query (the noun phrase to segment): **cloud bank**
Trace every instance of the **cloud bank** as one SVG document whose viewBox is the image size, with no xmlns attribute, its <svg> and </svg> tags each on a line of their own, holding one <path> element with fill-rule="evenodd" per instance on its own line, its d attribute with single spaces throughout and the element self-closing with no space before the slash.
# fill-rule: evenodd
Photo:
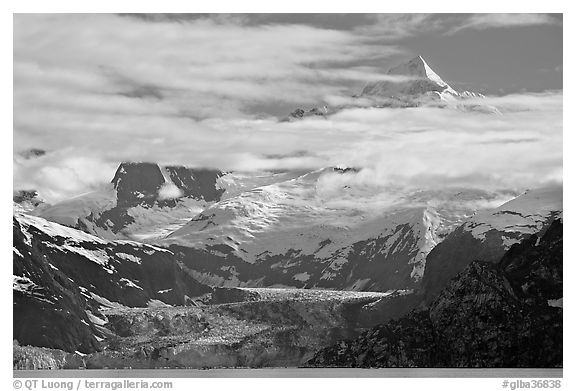
<svg viewBox="0 0 576 391">
<path fill-rule="evenodd" d="M 314 169 L 342 164 L 363 169 L 357 175 L 336 177 L 334 186 L 344 179 L 360 186 L 471 186 L 497 188 L 530 187 L 562 180 L 562 93 L 558 91 L 490 97 L 474 103 L 495 105 L 503 112 L 502 116 L 435 108 L 386 109 L 369 107 L 371 102 L 351 97 L 349 85 L 375 80 L 397 81 L 371 65 L 357 65 L 358 58 L 368 62 L 404 53 L 391 39 L 411 35 L 423 25 L 446 32 L 457 23 L 449 18 L 436 21 L 429 15 L 389 15 L 365 29 L 339 30 L 299 24 L 250 24 L 243 20 L 200 18 L 177 23 L 161 18 L 155 21 L 111 15 L 15 15 L 14 22 L 14 188 L 36 189 L 52 203 L 94 189 L 111 180 L 119 161 L 146 161 L 243 171 L 293 169 Z M 256 106 L 307 107 L 320 102 L 351 107 L 324 118 L 308 118 L 294 122 L 281 122 L 274 116 L 253 112 Z M 490 25 L 551 22 L 540 16 L 501 16 L 494 18 L 474 16 L 455 17 L 461 29 L 485 28 Z M 20 159 L 16 153 L 33 147 L 45 149 L 48 154 L 32 159 Z M 377 27 L 388 34 L 388 40 L 377 39 Z"/>
<path fill-rule="evenodd" d="M 438 33 L 444 35 L 451 35 L 464 30 L 484 30 L 494 28 L 509 28 L 523 26 L 546 25 L 558 25 L 562 23 L 562 14 L 556 14 L 504 13 L 468 14 L 423 14 L 372 14 L 373 24 L 358 27 L 358 31 L 373 36 L 390 41 L 398 40 L 424 33 Z"/>
</svg>

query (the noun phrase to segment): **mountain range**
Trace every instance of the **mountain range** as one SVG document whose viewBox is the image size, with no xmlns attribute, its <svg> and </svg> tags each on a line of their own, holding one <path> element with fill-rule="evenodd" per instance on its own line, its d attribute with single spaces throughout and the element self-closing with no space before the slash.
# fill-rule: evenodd
<svg viewBox="0 0 576 391">
<path fill-rule="evenodd" d="M 13 243 L 13 323 L 18 355 L 39 355 L 54 365 L 130 366 L 253 365 L 370 366 L 557 366 L 561 359 L 548 348 L 540 356 L 533 354 L 545 341 L 556 347 L 561 338 L 563 186 L 559 185 L 527 190 L 450 187 L 362 186 L 356 179 L 363 174 L 361 167 L 333 167 L 265 172 L 232 172 L 213 168 L 158 164 L 154 162 L 122 162 L 110 182 L 98 190 L 50 205 L 34 190 L 17 188 L 14 194 Z M 370 100 L 375 107 L 402 108 L 429 105 L 449 110 L 470 110 L 499 115 L 498 110 L 481 104 L 481 94 L 452 89 L 420 56 L 389 70 L 390 79 L 367 84 L 357 99 Z M 294 111 L 289 120 L 328 116 L 342 107 Z M 505 352 L 493 339 L 511 339 Z M 509 333 L 516 333 L 529 342 L 524 348 Z M 16 365 L 39 367 L 24 357 Z M 539 330 L 547 320 L 553 325 L 549 333 Z M 230 341 L 214 340 L 216 334 L 230 336 Z M 530 322 L 521 325 L 525 313 Z M 501 321 L 503 312 L 511 320 Z M 460 339 L 457 327 L 465 331 Z"/>
</svg>

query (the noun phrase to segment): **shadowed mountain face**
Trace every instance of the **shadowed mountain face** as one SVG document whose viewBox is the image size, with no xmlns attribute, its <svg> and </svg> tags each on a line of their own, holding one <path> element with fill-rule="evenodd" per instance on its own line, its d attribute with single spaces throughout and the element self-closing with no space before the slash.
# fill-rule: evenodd
<svg viewBox="0 0 576 391">
<path fill-rule="evenodd" d="M 216 187 L 216 180 L 224 174 L 221 171 L 208 169 L 192 169 L 182 166 L 169 166 L 165 168 L 169 175 L 171 180 L 183 193 L 183 197 L 190 197 L 196 199 L 202 199 L 205 201 L 219 201 L 225 190 Z"/>
<path fill-rule="evenodd" d="M 50 267 L 42 253 L 27 244 L 27 239 L 22 230 L 22 225 L 14 218 L 13 227 L 13 243 L 14 247 L 13 264 L 14 285 L 13 294 L 13 338 L 25 344 L 59 348 L 72 351 L 77 350 L 85 352 L 95 351 L 99 346 L 97 339 L 98 333 L 95 326 L 88 317 L 89 305 L 76 284 L 58 271 Z"/>
<path fill-rule="evenodd" d="M 534 234 L 545 231 L 550 223 L 562 215 L 562 188 L 550 188 L 530 191 L 493 210 L 486 211 L 479 213 L 451 233 L 427 255 L 425 271 L 422 285 L 428 301 L 436 295 L 445 285 L 448 281 L 473 261 L 477 260 L 494 263 L 498 262 L 513 243 L 516 243 Z"/>
<path fill-rule="evenodd" d="M 193 169 L 182 166 L 169 166 L 165 167 L 166 176 L 156 163 L 122 163 L 117 170 L 112 182 L 113 186 L 116 191 L 118 201 L 117 206 L 129 206 L 144 205 L 151 206 L 155 204 L 166 205 L 175 203 L 175 199 L 182 197 L 187 197 L 199 200 L 212 201 L 219 200 L 224 190 L 218 189 L 215 181 L 224 174 L 219 170 L 201 169 Z M 162 197 L 161 188 L 167 185 L 174 185 L 180 192 L 177 197 Z"/>
<path fill-rule="evenodd" d="M 118 168 L 114 177 L 111 181 L 116 192 L 117 196 L 117 207 L 126 207 L 135 206 L 139 204 L 150 206 L 154 204 L 157 200 L 159 191 L 165 181 L 161 171 L 158 165 L 153 163 L 122 163 Z"/>
<path fill-rule="evenodd" d="M 112 239 L 129 237 L 130 225 L 151 224 L 150 220 L 154 221 L 154 213 L 169 216 L 172 211 L 176 210 L 176 215 L 193 215 L 198 212 L 199 205 L 219 200 L 224 191 L 218 187 L 217 180 L 223 175 L 222 171 L 207 169 L 195 169 L 182 166 L 161 167 L 154 163 L 127 163 L 120 164 L 109 187 L 65 201 L 39 211 L 38 215 L 52 221 L 76 228 L 95 235 Z"/>
<path fill-rule="evenodd" d="M 447 284 L 428 307 L 415 310 L 409 314 L 369 330 L 356 339 L 343 341 L 320 351 L 307 363 L 311 366 L 376 367 L 562 367 L 562 220 L 555 220 L 541 238 L 534 235 L 513 246 L 498 263 L 473 262 Z"/>
<path fill-rule="evenodd" d="M 99 349 L 103 331 L 99 327 L 104 321 L 100 309 L 108 307 L 144 307 L 156 303 L 183 305 L 191 298 L 210 292 L 210 288 L 192 279 L 177 262 L 170 251 L 130 241 L 108 241 L 35 217 L 15 214 L 13 225 L 14 325 L 14 338 L 21 344 L 62 349 L 68 351 L 92 352 Z"/>
<path fill-rule="evenodd" d="M 372 96 L 401 99 L 402 98 L 411 98 L 426 96 L 440 100 L 453 99 L 462 95 L 456 91 L 445 82 L 432 70 L 421 56 L 417 56 L 405 64 L 401 64 L 389 70 L 387 74 L 406 78 L 406 80 L 373 82 L 366 85 L 361 94 L 363 96 Z"/>
<path fill-rule="evenodd" d="M 488 233 L 483 241 L 476 238 L 469 232 L 465 230 L 465 226 L 460 226 L 432 250 L 428 256 L 423 282 L 423 289 L 429 299 L 433 298 L 445 285 L 448 281 L 460 272 L 468 265 L 475 260 L 481 260 L 485 262 L 497 262 L 505 254 L 506 250 L 503 244 L 503 237 L 502 232 L 494 231 Z M 513 234 L 517 239 L 521 239 L 524 235 L 517 233 Z"/>
</svg>

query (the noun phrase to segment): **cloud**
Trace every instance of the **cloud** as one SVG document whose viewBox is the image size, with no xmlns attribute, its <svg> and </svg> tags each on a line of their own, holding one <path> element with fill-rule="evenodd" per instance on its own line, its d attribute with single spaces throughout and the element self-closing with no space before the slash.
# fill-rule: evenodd
<svg viewBox="0 0 576 391">
<path fill-rule="evenodd" d="M 179 198 L 183 196 L 183 193 L 175 184 L 166 182 L 160 189 L 158 193 L 158 199 L 162 200 L 171 199 L 175 199 Z"/>
<path fill-rule="evenodd" d="M 410 186 L 440 187 L 445 186 L 468 186 L 488 188 L 506 188 L 539 186 L 552 181 L 561 181 L 562 161 L 562 99 L 560 93 L 519 95 L 488 101 L 506 103 L 516 109 L 500 116 L 443 109 L 423 108 L 397 110 L 357 109 L 348 110 L 334 116 L 334 120 L 353 131 L 366 133 L 362 141 L 349 146 L 348 152 L 343 151 L 337 158 L 351 166 L 366 167 L 364 173 L 357 178 L 364 183 L 382 184 L 403 183 Z"/>
<path fill-rule="evenodd" d="M 362 107 L 348 108 L 326 117 L 311 117 L 292 122 L 280 122 L 276 119 L 232 118 L 195 119 L 132 115 L 99 115 L 99 122 L 82 127 L 81 116 L 76 126 L 63 128 L 46 122 L 45 132 L 29 135 L 31 142 L 57 149 L 58 140 L 65 139 L 70 147 L 65 151 L 49 154 L 29 161 L 36 163 L 25 170 L 16 167 L 14 176 L 23 184 L 28 183 L 48 188 L 50 181 L 55 180 L 52 198 L 70 196 L 93 188 L 111 179 L 116 164 L 122 160 L 153 161 L 168 165 L 172 163 L 240 171 L 303 169 L 310 170 L 340 165 L 362 169 L 358 175 L 337 177 L 349 179 L 356 186 L 371 187 L 375 191 L 390 186 L 442 188 L 448 186 L 500 189 L 526 188 L 562 181 L 562 95 L 559 91 L 539 94 L 521 94 L 499 97 L 487 97 L 486 102 L 498 106 L 505 114 L 499 115 L 426 107 L 401 109 Z"/>
<path fill-rule="evenodd" d="M 400 75 L 390 75 L 381 73 L 382 69 L 371 67 L 355 67 L 348 69 L 329 69 L 319 70 L 315 72 L 318 77 L 327 80 L 345 80 L 369 82 L 384 81 L 396 83 L 400 83 L 416 79 L 415 77 Z"/>
<path fill-rule="evenodd" d="M 540 93 L 535 93 L 511 94 L 499 96 L 490 96 L 479 98 L 466 99 L 466 103 L 472 105 L 484 104 L 494 106 L 503 112 L 509 112 L 526 111 L 537 112 L 541 111 L 555 113 L 561 116 L 561 112 L 563 97 L 562 91 L 548 91 Z"/>
<path fill-rule="evenodd" d="M 373 36 L 390 41 L 395 41 L 418 34 L 428 32 L 437 31 L 443 28 L 445 23 L 444 19 L 435 14 L 395 14 L 373 14 L 373 23 L 365 26 L 361 26 L 357 28 L 358 32 L 369 36 Z"/>
<path fill-rule="evenodd" d="M 447 206 L 453 209 L 458 205 L 464 213 L 476 210 L 497 207 L 517 196 L 522 191 L 517 189 L 486 189 L 455 184 L 449 185 L 441 178 L 437 178 L 442 185 L 432 186 L 421 185 L 421 186 L 410 185 L 405 182 L 388 182 L 385 186 L 373 179 L 374 169 L 365 169 L 358 172 L 349 172 L 344 174 L 332 173 L 326 173 L 320 177 L 316 186 L 316 197 L 328 208 L 340 208 L 369 211 L 376 214 L 407 203 L 413 207 L 421 207 L 430 206 L 441 209 Z"/>
<path fill-rule="evenodd" d="M 111 15 L 14 15 L 14 78 L 18 118 L 19 111 L 33 107 L 40 110 L 47 104 L 62 106 L 72 103 L 110 107 L 119 111 L 128 106 L 139 106 L 144 113 L 151 107 L 161 109 L 170 108 L 172 116 L 178 113 L 198 118 L 240 116 L 246 106 L 260 102 L 278 101 L 299 104 L 316 102 L 323 94 L 336 92 L 342 89 L 329 82 L 374 79 L 374 71 L 361 68 L 349 69 L 343 65 L 358 58 L 385 57 L 402 51 L 394 46 L 378 45 L 377 49 L 362 37 L 350 32 L 325 29 L 302 25 L 245 25 L 232 18 L 218 21 L 208 18 L 197 18 L 181 24 L 162 19 L 154 22 Z"/>
<path fill-rule="evenodd" d="M 557 17 L 547 14 L 521 13 L 511 14 L 499 13 L 492 13 L 488 14 L 475 14 L 468 17 L 460 24 L 455 26 L 448 31 L 447 34 L 453 34 L 459 31 L 467 29 L 482 30 L 493 28 L 507 28 L 521 26 L 552 24 L 561 24 L 562 22 Z"/>
<path fill-rule="evenodd" d="M 398 41 L 405 38 L 423 34 L 451 35 L 464 30 L 484 30 L 494 28 L 507 28 L 523 26 L 548 24 L 561 25 L 562 19 L 561 15 L 520 13 L 513 14 L 509 13 L 463 14 L 423 14 L 373 14 L 372 19 L 373 23 L 365 26 L 359 26 L 356 30 L 360 33 L 390 42 Z"/>
<path fill-rule="evenodd" d="M 426 31 L 446 31 L 456 24 L 463 26 L 472 16 L 389 15 L 379 16 L 378 30 L 335 30 L 295 24 L 249 24 L 231 17 L 216 21 L 206 17 L 176 22 L 162 18 L 153 21 L 110 15 L 14 15 L 14 151 L 42 148 L 50 153 L 25 162 L 14 156 L 14 187 L 36 189 L 52 202 L 92 190 L 110 181 L 119 161 L 143 161 L 217 168 L 224 170 L 313 169 L 341 164 L 363 169 L 358 175 L 338 177 L 380 191 L 383 186 L 449 186 L 528 187 L 562 179 L 562 92 L 511 95 L 468 102 L 498 106 L 505 115 L 498 116 L 430 108 L 393 109 L 373 108 L 374 100 L 351 98 L 345 83 L 379 80 L 399 81 L 370 66 L 349 65 L 403 53 L 396 45 L 383 44 L 379 34 L 386 33 L 391 40 Z M 328 116 L 284 123 L 269 115 L 258 118 L 248 110 L 254 105 L 278 105 L 313 106 L 323 101 L 334 106 L 354 106 Z"/>
<path fill-rule="evenodd" d="M 87 192 L 99 189 L 110 181 L 116 169 L 116 164 L 104 161 L 88 152 L 77 149 L 66 149 L 55 152 L 51 152 L 33 159 L 26 159 L 16 155 L 13 162 L 13 188 L 35 190 L 49 203 L 57 202 Z"/>
</svg>

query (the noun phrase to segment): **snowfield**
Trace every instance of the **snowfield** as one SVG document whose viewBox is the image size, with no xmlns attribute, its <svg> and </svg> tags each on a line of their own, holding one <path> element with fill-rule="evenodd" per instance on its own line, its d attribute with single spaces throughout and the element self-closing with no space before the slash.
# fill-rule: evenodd
<svg viewBox="0 0 576 391">
<path fill-rule="evenodd" d="M 347 174 L 341 174 L 332 169 L 325 169 L 307 173 L 285 181 L 259 187 L 225 199 L 208 207 L 184 226 L 167 236 L 161 243 L 208 249 L 216 254 L 221 252 L 211 248 L 222 244 L 246 263 L 255 264 L 266 258 L 281 256 L 284 260 L 270 265 L 274 269 L 291 267 L 289 259 L 311 255 L 316 262 L 327 263 L 320 279 L 327 281 L 333 281 L 348 262 L 356 244 L 386 238 L 379 253 L 389 258 L 404 252 L 415 252 L 415 256 L 405 261 L 411 265 L 410 278 L 417 282 L 422 278 L 427 254 L 453 229 L 475 213 L 478 209 L 500 204 L 512 198 L 514 194 L 502 194 L 463 189 L 425 191 L 417 189 L 408 194 L 404 189 L 367 189 L 346 185 Z M 195 277 L 223 286 L 232 286 L 239 283 L 236 276 L 226 280 L 200 271 Z M 295 281 L 307 282 L 311 275 L 307 270 L 293 273 Z M 335 191 L 325 185 L 334 181 L 344 181 L 342 191 Z M 348 285 L 354 290 L 364 284 L 355 280 Z M 399 227 L 408 227 L 411 231 L 409 240 Z M 360 253 L 369 258 L 368 248 Z"/>
<path fill-rule="evenodd" d="M 53 237 L 60 237 L 72 242 L 80 243 L 83 242 L 91 242 L 105 244 L 107 241 L 79 230 L 67 227 L 63 225 L 49 221 L 43 218 L 20 212 L 16 207 L 14 211 L 20 224 L 24 227 L 34 227 Z M 26 234 L 26 230 L 22 231 Z"/>
<path fill-rule="evenodd" d="M 466 229 L 470 231 L 475 238 L 484 240 L 487 232 L 491 230 L 513 233 L 533 234 L 541 230 L 546 221 L 553 215 L 562 219 L 563 201 L 563 191 L 562 187 L 552 187 L 532 190 L 528 191 L 516 198 L 502 205 L 494 210 L 481 212 L 472 217 L 470 221 L 466 225 Z M 506 242 L 507 248 L 518 241 L 516 240 L 510 240 Z"/>
</svg>

